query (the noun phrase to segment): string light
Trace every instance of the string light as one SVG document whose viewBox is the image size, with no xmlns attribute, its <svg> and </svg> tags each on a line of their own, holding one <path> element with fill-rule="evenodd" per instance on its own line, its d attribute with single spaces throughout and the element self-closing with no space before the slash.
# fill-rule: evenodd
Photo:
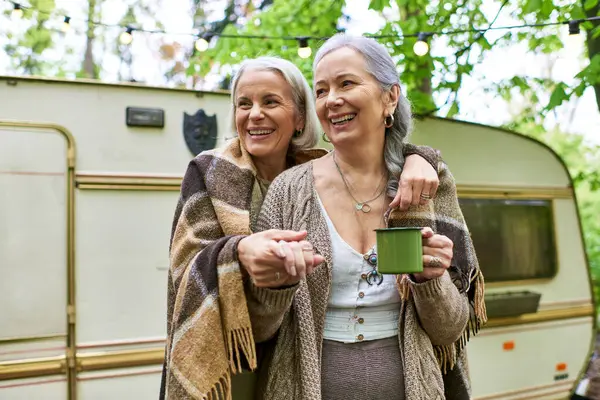
<svg viewBox="0 0 600 400">
<path fill-rule="evenodd" d="M 68 32 L 70 28 L 70 19 L 72 19 L 68 16 L 65 16 L 64 19 L 62 26 L 62 28 L 61 28 L 64 33 Z"/>
<path fill-rule="evenodd" d="M 402 34 L 370 35 L 364 35 L 376 39 L 389 39 L 418 38 L 412 48 L 417 55 L 421 56 L 429 53 L 429 45 L 427 41 L 429 37 L 469 33 L 483 33 L 493 30 L 511 30 L 529 28 L 538 28 L 568 24 L 569 28 L 568 40 L 577 39 L 580 32 L 579 24 L 588 21 L 600 21 L 600 16 L 595 16 L 582 19 L 554 22 L 505 26 L 497 26 L 482 28 L 471 27 L 466 29 L 444 30 L 439 31 Z M 198 51 L 207 51 L 211 37 L 243 39 L 299 41 L 298 55 L 302 58 L 311 57 L 312 51 L 308 44 L 309 40 L 325 41 L 330 37 L 302 36 L 278 36 L 243 34 L 229 34 L 212 32 L 208 38 L 204 35 L 196 40 L 195 46 Z M 134 29 L 117 24 L 108 24 L 91 20 L 83 20 L 84 23 L 103 27 L 124 29 L 119 38 L 121 43 L 128 44 L 132 43 Z M 164 34 L 180 36 L 198 37 L 196 33 L 184 32 L 171 32 L 163 30 L 140 29 L 134 30 L 151 34 Z M 25 10 L 33 7 L 23 5 L 12 0 L 5 0 L 12 3 L 14 8 L 12 12 L 12 18 L 21 18 Z M 62 30 L 65 31 L 70 28 L 71 17 L 64 17 Z M 41 10 L 35 10 L 40 13 L 51 17 L 52 13 Z"/>
<path fill-rule="evenodd" d="M 18 3 L 13 3 L 12 18 L 18 19 L 22 17 L 23 17 L 23 10 L 22 6 Z"/>
<path fill-rule="evenodd" d="M 119 38 L 120 42 L 125 45 L 129 45 L 133 40 L 133 38 L 132 34 L 134 29 L 130 27 L 127 27 L 125 31 L 126 32 L 121 33 L 120 37 Z"/>
<path fill-rule="evenodd" d="M 209 47 L 209 43 L 212 38 L 212 36 L 208 34 L 205 34 L 198 38 L 195 43 L 195 47 L 197 51 L 201 52 L 205 52 Z"/>
<path fill-rule="evenodd" d="M 576 20 L 572 21 L 569 21 L 568 23 L 569 31 L 569 35 L 578 35 L 580 32 L 580 21 Z"/>
<path fill-rule="evenodd" d="M 580 35 L 580 22 L 576 20 L 574 21 L 569 21 L 568 26 L 568 36 L 566 37 L 565 44 L 568 48 L 576 48 L 580 47 L 582 43 Z"/>
<path fill-rule="evenodd" d="M 300 37 L 302 38 L 298 38 L 299 45 L 298 52 L 298 56 L 304 59 L 311 57 L 312 51 L 308 44 L 308 38 L 306 37 Z"/>
<path fill-rule="evenodd" d="M 427 54 L 429 50 L 429 46 L 427 42 L 427 40 L 428 34 L 426 33 L 420 32 L 419 34 L 418 32 L 417 40 L 413 46 L 413 50 L 417 56 L 423 56 Z"/>
</svg>

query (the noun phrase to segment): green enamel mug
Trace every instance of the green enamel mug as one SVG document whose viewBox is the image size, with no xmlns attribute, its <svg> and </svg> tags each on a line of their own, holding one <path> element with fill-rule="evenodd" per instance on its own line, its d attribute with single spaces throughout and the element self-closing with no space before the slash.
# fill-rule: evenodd
<svg viewBox="0 0 600 400">
<path fill-rule="evenodd" d="M 377 255 L 377 269 L 380 274 L 401 274 L 418 273 L 423 271 L 423 256 L 421 228 L 415 227 L 398 227 L 396 228 L 390 228 L 376 229 Z"/>
</svg>

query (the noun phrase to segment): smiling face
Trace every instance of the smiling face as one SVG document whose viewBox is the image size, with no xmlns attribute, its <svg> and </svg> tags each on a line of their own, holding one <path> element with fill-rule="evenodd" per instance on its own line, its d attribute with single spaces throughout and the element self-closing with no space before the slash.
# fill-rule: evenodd
<svg viewBox="0 0 600 400">
<path fill-rule="evenodd" d="M 303 124 L 294 103 L 292 89 L 280 73 L 267 70 L 249 70 L 244 72 L 237 82 L 235 93 L 235 123 L 238 134 L 245 148 L 255 159 L 269 161 L 280 157 L 284 160 L 294 132 L 303 128 Z"/>
<path fill-rule="evenodd" d="M 315 84 L 316 108 L 319 119 L 326 134 L 334 144 L 349 140 L 355 140 L 376 134 L 382 135 L 385 131 L 383 118 L 396 108 L 388 94 L 383 92 L 378 82 L 367 70 L 367 66 L 363 56 L 349 47 L 342 47 L 324 56 L 315 68 Z"/>
</svg>

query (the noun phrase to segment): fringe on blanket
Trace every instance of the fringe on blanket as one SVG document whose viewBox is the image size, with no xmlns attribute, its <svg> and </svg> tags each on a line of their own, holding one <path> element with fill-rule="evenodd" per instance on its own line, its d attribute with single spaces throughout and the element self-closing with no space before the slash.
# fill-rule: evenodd
<svg viewBox="0 0 600 400">
<path fill-rule="evenodd" d="M 243 372 L 242 359 L 242 354 L 246 360 L 247 360 L 250 370 L 255 370 L 257 366 L 256 348 L 251 328 L 239 328 L 226 333 L 226 338 L 231 372 L 234 374 Z"/>
<path fill-rule="evenodd" d="M 442 371 L 444 374 L 453 369 L 456 364 L 459 352 L 464 348 L 470 339 L 471 335 L 476 336 L 481 328 L 487 321 L 487 316 L 484 298 L 484 281 L 483 274 L 478 269 L 469 283 L 475 287 L 473 303 L 474 314 L 470 317 L 466 328 L 460 338 L 453 344 L 441 346 L 437 344 L 433 346 L 435 355 Z M 411 295 L 410 286 L 410 277 L 405 274 L 398 277 L 398 283 L 400 290 L 401 300 L 406 301 L 410 300 Z"/>
<path fill-rule="evenodd" d="M 219 380 L 215 385 L 207 394 L 202 396 L 200 400 L 232 400 L 231 381 L 231 377 L 229 373 L 225 373 Z"/>
</svg>

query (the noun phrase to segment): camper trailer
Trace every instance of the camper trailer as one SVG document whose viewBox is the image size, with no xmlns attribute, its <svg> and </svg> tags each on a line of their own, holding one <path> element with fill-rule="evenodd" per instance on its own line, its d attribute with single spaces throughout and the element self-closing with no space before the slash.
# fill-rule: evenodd
<svg viewBox="0 0 600 400">
<path fill-rule="evenodd" d="M 158 395 L 164 350 L 169 236 L 181 179 L 190 159 L 199 152 L 222 144 L 232 135 L 229 125 L 229 94 L 120 84 L 28 78 L 0 77 L 0 400 L 33 399 L 53 400 L 154 399 Z M 428 116 L 418 120 L 411 141 L 438 148 L 456 178 L 460 200 L 486 280 L 486 303 L 490 322 L 467 345 L 474 400 L 565 399 L 576 388 L 591 353 L 595 334 L 595 308 L 572 180 L 563 162 L 550 148 L 530 138 L 498 128 Z"/>
</svg>

